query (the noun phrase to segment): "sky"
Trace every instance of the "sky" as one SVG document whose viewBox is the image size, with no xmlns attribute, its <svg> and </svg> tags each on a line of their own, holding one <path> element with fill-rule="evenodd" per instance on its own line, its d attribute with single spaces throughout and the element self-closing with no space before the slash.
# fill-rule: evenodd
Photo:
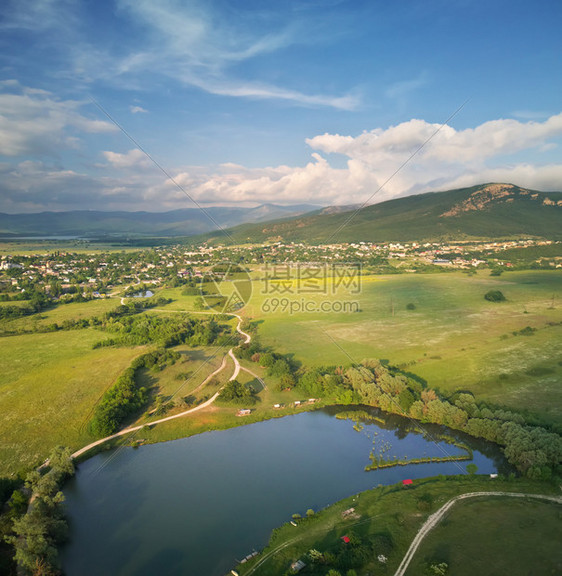
<svg viewBox="0 0 562 576">
<path fill-rule="evenodd" d="M 87 209 L 161 211 L 212 205 L 255 206 L 263 203 L 333 205 L 372 203 L 423 192 L 451 189 L 488 182 L 508 182 L 532 189 L 562 191 L 562 2 L 555 0 L 400 0 L 277 0 L 3 0 L 0 7 L 0 211 L 10 213 Z"/>
</svg>

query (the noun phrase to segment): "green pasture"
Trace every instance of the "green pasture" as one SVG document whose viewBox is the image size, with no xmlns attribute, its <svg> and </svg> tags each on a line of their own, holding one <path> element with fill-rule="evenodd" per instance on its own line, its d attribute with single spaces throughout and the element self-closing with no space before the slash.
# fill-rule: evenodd
<svg viewBox="0 0 562 576">
<path fill-rule="evenodd" d="M 91 329 L 85 330 L 30 334 L 0 338 L 2 353 L 0 357 L 0 476 L 8 475 L 37 464 L 47 457 L 54 446 L 61 444 L 77 449 L 91 441 L 86 425 L 96 403 L 121 372 L 129 365 L 133 358 L 142 353 L 143 348 L 104 348 L 92 350 L 93 343 L 108 337 L 105 333 Z"/>
<path fill-rule="evenodd" d="M 347 569 L 338 566 L 336 557 L 345 552 L 346 545 L 340 540 L 345 535 L 352 539 L 352 548 L 364 550 L 362 566 L 355 568 L 358 576 L 394 574 L 417 532 L 429 516 L 454 496 L 475 491 L 499 491 L 550 494 L 558 494 L 557 488 L 549 484 L 520 479 L 510 481 L 499 478 L 493 480 L 483 476 L 457 476 L 415 480 L 411 487 L 405 489 L 401 484 L 379 487 L 345 499 L 315 513 L 312 517 L 299 520 L 296 527 L 288 522 L 274 530 L 267 546 L 256 558 L 235 567 L 240 576 L 280 576 L 288 573 L 290 565 L 301 558 L 307 565 L 302 574 L 324 576 L 332 567 L 345 576 Z M 422 575 L 426 573 L 422 565 L 427 560 L 451 561 L 449 574 L 544 574 L 559 573 L 531 569 L 535 566 L 545 566 L 547 562 L 533 564 L 537 554 L 543 554 L 555 562 L 559 558 L 560 504 L 537 504 L 533 501 L 511 499 L 490 497 L 480 504 L 486 504 L 481 517 L 479 505 L 469 506 L 463 516 L 459 516 L 458 525 L 455 516 L 465 503 L 457 503 L 434 531 L 430 532 L 427 549 L 423 545 L 414 558 L 415 565 L 406 574 Z M 471 553 L 491 563 L 487 569 L 481 564 L 470 564 L 474 570 L 460 570 L 460 563 L 453 563 L 453 551 L 466 547 L 467 552 L 457 552 L 462 562 Z M 492 560 L 502 544 L 505 551 L 501 570 Z M 474 533 L 484 524 L 489 524 L 487 540 Z M 323 558 L 315 562 L 309 556 L 310 549 L 319 552 Z M 535 551 L 523 558 L 528 549 L 527 541 L 535 543 Z M 539 528 L 541 510 L 545 515 L 545 528 Z M 378 562 L 379 553 L 386 557 L 386 563 Z M 502 531 L 494 533 L 491 528 L 500 526 Z M 294 510 L 304 517 L 307 510 Z M 352 514 L 343 514 L 351 508 L 355 508 Z M 520 545 L 520 552 L 509 555 Z M 526 572 L 521 572 L 519 566 L 528 568 Z M 515 511 L 512 515 L 508 509 L 512 506 Z M 488 547 L 489 551 L 478 549 Z"/>
<path fill-rule="evenodd" d="M 71 320 L 88 319 L 95 316 L 101 316 L 105 313 L 110 311 L 120 305 L 120 298 L 107 298 L 105 299 L 95 299 L 85 302 L 76 302 L 65 304 L 61 304 L 52 309 L 35 314 L 11 320 L 5 320 L 0 325 L 0 332 L 9 332 L 18 330 L 27 331 L 36 330 L 54 323 L 61 325 L 66 320 Z M 24 301 L 18 302 L 8 302 L 2 304 L 28 304 Z"/>
<path fill-rule="evenodd" d="M 278 351 L 290 354 L 305 365 L 346 365 L 370 357 L 384 359 L 421 378 L 447 395 L 459 390 L 471 390 L 478 399 L 533 412 L 552 422 L 562 423 L 562 271 L 535 271 L 506 273 L 499 277 L 491 277 L 486 270 L 472 276 L 463 273 L 411 274 L 362 277 L 361 294 L 351 294 L 342 289 L 332 295 L 330 288 L 322 295 L 286 294 L 268 294 L 263 282 L 257 279 L 250 303 L 241 312 L 259 323 L 258 335 L 262 342 Z M 345 302 L 358 301 L 361 312 L 302 312 L 302 301 L 314 303 L 335 303 L 335 308 Z M 491 289 L 501 290 L 507 298 L 506 302 L 494 303 L 484 300 L 484 294 Z M 289 300 L 285 308 L 272 309 L 273 298 Z M 528 326 L 536 330 L 529 335 L 513 334 Z M 413 304 L 415 309 L 407 309 L 407 304 Z M 296 311 L 291 313 L 293 303 Z"/>
<path fill-rule="evenodd" d="M 508 574 L 512 576 L 526 576 L 530 574 L 560 574 L 562 570 L 562 551 L 559 538 L 562 531 L 562 505 L 531 499 L 488 497 L 457 502 L 441 523 L 427 535 L 414 557 L 405 575 L 412 576 L 424 573 L 425 565 L 444 562 L 449 566 L 449 573 L 458 576 L 472 576 L 476 574 Z"/>
</svg>

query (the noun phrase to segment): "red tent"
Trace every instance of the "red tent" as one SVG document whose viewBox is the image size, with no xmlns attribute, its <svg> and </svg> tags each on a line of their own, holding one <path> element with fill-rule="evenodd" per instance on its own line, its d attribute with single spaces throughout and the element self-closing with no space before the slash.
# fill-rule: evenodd
<svg viewBox="0 0 562 576">
<path fill-rule="evenodd" d="M 413 480 L 411 479 L 404 479 L 402 482 L 403 486 L 411 485 L 413 484 Z"/>
</svg>

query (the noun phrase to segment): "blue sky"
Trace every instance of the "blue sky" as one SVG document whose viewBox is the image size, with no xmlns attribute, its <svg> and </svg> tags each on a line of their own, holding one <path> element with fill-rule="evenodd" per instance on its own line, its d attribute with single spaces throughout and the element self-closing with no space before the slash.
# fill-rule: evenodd
<svg viewBox="0 0 562 576">
<path fill-rule="evenodd" d="M 187 197 L 140 149 L 147 151 L 188 194 L 202 204 L 256 205 L 264 202 L 330 204 L 372 202 L 432 190 L 439 190 L 491 181 L 505 181 L 542 190 L 562 190 L 562 35 L 562 3 L 554 1 L 451 0 L 403 1 L 283 0 L 273 3 L 254 0 L 183 1 L 161 0 L 19 0 L 3 2 L 0 11 L 0 212 L 85 209 L 166 210 L 193 206 Z M 110 119 L 115 120 L 136 142 L 131 141 Z"/>
</svg>

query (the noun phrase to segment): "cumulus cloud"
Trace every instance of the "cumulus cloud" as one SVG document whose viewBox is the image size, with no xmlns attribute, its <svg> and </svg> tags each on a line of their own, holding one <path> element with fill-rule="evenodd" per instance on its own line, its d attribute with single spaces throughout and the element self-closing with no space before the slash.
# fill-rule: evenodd
<svg viewBox="0 0 562 576">
<path fill-rule="evenodd" d="M 191 206 L 187 195 L 201 204 L 242 204 L 270 202 L 284 204 L 308 202 L 322 204 L 372 203 L 416 193 L 462 187 L 490 181 L 503 181 L 541 190 L 562 190 L 562 163 L 540 162 L 541 156 L 549 146 L 556 146 L 562 131 L 562 113 L 540 122 L 522 122 L 504 119 L 484 123 L 477 127 L 461 130 L 416 119 L 386 128 L 380 128 L 357 135 L 323 134 L 307 140 L 312 152 L 310 161 L 302 166 L 283 165 L 255 169 L 228 162 L 214 167 L 203 166 L 165 167 L 174 180 L 168 179 L 138 148 L 125 152 L 103 151 L 104 164 L 97 165 L 98 174 L 85 174 L 23 163 L 13 170 L 1 166 L 0 196 L 8 198 L 12 209 L 20 199 L 25 210 L 40 205 L 63 209 L 86 204 L 90 207 L 103 206 L 107 209 L 150 210 L 158 211 Z M 512 155 L 526 151 L 535 161 L 515 162 Z M 330 161 L 333 154 L 345 157 L 345 164 L 332 165 Z"/>
<path fill-rule="evenodd" d="M 142 107 L 140 106 L 130 106 L 130 111 L 132 114 L 143 113 L 148 113 L 148 111 Z"/>
<path fill-rule="evenodd" d="M 78 133 L 98 133 L 115 131 L 116 127 L 107 122 L 85 117 L 79 110 L 83 103 L 71 100 L 59 100 L 52 94 L 44 90 L 22 87 L 17 83 L 3 82 L 0 94 L 0 154 L 7 156 L 14 156 L 38 153 L 57 155 L 61 149 L 74 148 L 78 145 Z"/>
<path fill-rule="evenodd" d="M 533 150 L 539 155 L 550 146 L 557 146 L 553 140 L 562 135 L 562 113 L 540 123 L 532 122 L 523 123 L 510 119 L 487 122 L 475 128 L 456 131 L 453 127 L 414 120 L 384 129 L 380 128 L 355 136 L 324 133 L 306 141 L 313 150 L 311 161 L 302 167 L 283 166 L 253 169 L 233 164 L 224 164 L 212 171 L 200 169 L 180 170 L 175 178 L 198 202 L 268 202 L 291 203 L 304 201 L 328 204 L 344 204 L 380 201 L 415 193 L 471 185 L 487 181 L 507 181 L 538 189 L 562 189 L 562 165 L 515 164 L 503 159 L 523 150 Z M 324 155 L 343 155 L 347 159 L 345 167 L 335 168 Z M 172 181 L 166 184 L 171 189 Z"/>
<path fill-rule="evenodd" d="M 490 158 L 544 145 L 547 141 L 562 134 L 562 113 L 551 117 L 544 122 L 530 122 L 524 123 L 510 119 L 495 120 L 484 123 L 477 127 L 458 131 L 449 126 L 443 126 L 415 119 L 384 129 L 379 128 L 355 137 L 326 134 L 305 140 L 311 148 L 328 153 L 337 153 L 374 164 L 393 157 L 395 163 L 405 160 L 421 146 L 425 145 L 419 154 L 420 158 L 450 163 L 465 163 L 469 161 L 480 161 Z"/>
<path fill-rule="evenodd" d="M 153 167 L 151 160 L 147 157 L 145 153 L 138 149 L 133 149 L 124 154 L 110 151 L 105 151 L 101 153 L 113 168 L 142 168 Z"/>
</svg>

